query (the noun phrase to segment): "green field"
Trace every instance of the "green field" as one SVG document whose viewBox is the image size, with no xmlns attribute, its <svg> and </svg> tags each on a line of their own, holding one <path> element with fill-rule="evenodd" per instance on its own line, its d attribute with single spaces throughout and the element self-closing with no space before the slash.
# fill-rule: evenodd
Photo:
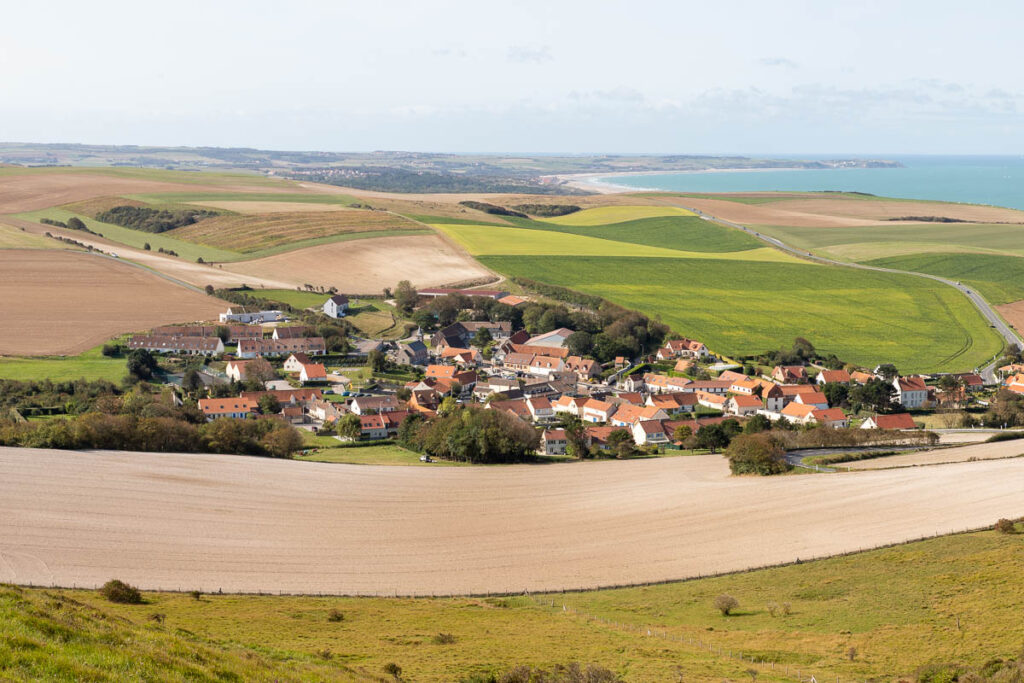
<svg viewBox="0 0 1024 683">
<path fill-rule="evenodd" d="M 1024 643 L 1024 593 L 1018 575 L 1024 560 L 1023 536 L 983 532 L 935 539 L 851 556 L 716 578 L 637 588 L 527 597 L 407 599 L 208 595 L 198 600 L 183 594 L 145 592 L 145 605 L 114 605 L 90 591 L 0 588 L 0 678 L 19 680 L 117 680 L 125 678 L 156 680 L 384 680 L 384 665 L 394 661 L 407 681 L 459 681 L 472 674 L 499 673 L 520 664 L 548 667 L 575 661 L 603 665 L 630 681 L 743 680 L 754 667 L 760 680 L 796 680 L 796 669 L 821 681 L 916 679 L 919 668 L 929 664 L 960 664 L 978 668 L 993 659 L 1018 656 Z M 740 604 L 734 616 L 723 617 L 712 607 L 714 597 L 726 592 Z M 774 668 L 736 659 L 738 652 L 776 663 Z M 679 641 L 679 637 L 710 642 L 721 654 Z M 341 614 L 340 621 L 327 620 L 332 608 Z"/>
<path fill-rule="evenodd" d="M 0 224 L 0 249 L 21 249 L 25 248 L 36 249 L 50 249 L 75 248 L 70 245 L 66 245 L 41 235 L 30 233 L 16 227 Z"/>
<path fill-rule="evenodd" d="M 320 441 L 315 444 L 318 448 L 311 455 L 295 457 L 297 460 L 364 465 L 407 465 L 436 467 L 455 466 L 468 466 L 469 464 L 450 461 L 438 461 L 431 463 L 419 462 L 420 454 L 391 444 L 357 447 L 330 447 L 329 443 Z M 333 443 L 340 443 L 334 439 Z M 329 439 L 333 437 L 324 437 Z"/>
<path fill-rule="evenodd" d="M 698 243 L 704 250 L 685 251 L 680 249 L 660 246 L 652 246 L 642 242 L 621 241 L 602 237 L 593 237 L 587 234 L 575 234 L 558 230 L 538 230 L 519 227 L 508 227 L 481 225 L 436 224 L 436 228 L 446 233 L 475 256 L 501 255 L 572 254 L 580 256 L 610 256 L 656 258 L 682 258 L 791 262 L 799 262 L 795 258 L 769 247 L 757 247 L 744 251 L 707 251 L 707 241 Z"/>
<path fill-rule="evenodd" d="M 638 205 L 636 206 L 609 206 L 587 209 L 562 216 L 538 219 L 544 222 L 567 226 L 594 226 L 618 223 L 646 218 L 666 216 L 694 216 L 692 212 L 676 207 L 662 206 Z"/>
<path fill-rule="evenodd" d="M 761 231 L 798 248 L 845 260 L 861 261 L 926 252 L 965 252 L 1024 255 L 1024 225 L 1008 224 L 935 223 L 924 223 L 911 225 L 894 224 L 848 228 L 762 227 Z"/>
<path fill-rule="evenodd" d="M 119 384 L 126 374 L 125 358 L 107 358 L 101 354 L 101 347 L 96 347 L 77 356 L 67 357 L 12 357 L 0 356 L 0 378 L 27 381 L 49 379 L 56 381 L 70 381 L 82 378 L 89 380 L 103 379 Z"/>
<path fill-rule="evenodd" d="M 732 355 L 756 354 L 788 344 L 798 335 L 809 339 L 822 352 L 835 354 L 846 361 L 869 366 L 882 362 L 893 362 L 902 372 L 969 370 L 997 353 L 1003 345 L 968 300 L 953 288 L 918 277 L 797 263 L 741 262 L 695 259 L 545 256 L 480 256 L 482 263 L 501 273 L 542 281 L 605 297 L 614 302 L 659 317 L 678 332 L 704 341 L 711 349 Z"/>
<path fill-rule="evenodd" d="M 312 307 L 320 307 L 325 302 L 329 295 L 323 293 L 283 289 L 255 289 L 242 292 L 249 296 L 285 303 L 299 309 L 304 309 Z"/>
<path fill-rule="evenodd" d="M 973 287 L 993 304 L 1004 304 L 1024 299 L 1024 258 L 1014 256 L 962 253 L 935 253 L 876 259 L 864 262 L 869 265 L 933 274 L 953 280 L 961 281 Z"/>
</svg>

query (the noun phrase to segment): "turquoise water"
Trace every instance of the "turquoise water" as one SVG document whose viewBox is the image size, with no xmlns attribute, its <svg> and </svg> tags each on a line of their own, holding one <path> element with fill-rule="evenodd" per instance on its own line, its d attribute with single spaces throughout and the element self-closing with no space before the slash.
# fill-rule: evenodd
<svg viewBox="0 0 1024 683">
<path fill-rule="evenodd" d="M 877 157 L 900 161 L 905 168 L 753 171 L 744 172 L 674 173 L 628 176 L 603 176 L 599 181 L 638 188 L 684 192 L 816 191 L 853 191 L 893 197 L 985 204 L 1024 209 L 1024 157 L 988 156 L 930 157 Z"/>
</svg>

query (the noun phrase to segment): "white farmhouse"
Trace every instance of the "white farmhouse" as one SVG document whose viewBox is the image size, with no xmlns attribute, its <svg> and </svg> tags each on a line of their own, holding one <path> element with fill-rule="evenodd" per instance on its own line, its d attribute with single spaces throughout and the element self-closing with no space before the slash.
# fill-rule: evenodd
<svg viewBox="0 0 1024 683">
<path fill-rule="evenodd" d="M 323 305 L 323 312 L 328 316 L 334 318 L 341 318 L 346 315 L 349 305 L 349 298 L 341 294 L 336 294 L 328 299 Z"/>
</svg>

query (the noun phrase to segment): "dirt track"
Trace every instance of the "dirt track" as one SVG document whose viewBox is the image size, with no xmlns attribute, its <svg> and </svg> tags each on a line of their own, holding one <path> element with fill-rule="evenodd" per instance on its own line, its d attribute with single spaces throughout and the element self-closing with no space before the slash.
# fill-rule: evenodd
<svg viewBox="0 0 1024 683">
<path fill-rule="evenodd" d="M 925 451 L 904 455 L 887 456 L 842 464 L 838 466 L 845 469 L 862 470 L 962 462 L 973 459 L 980 460 L 1014 457 L 1024 455 L 1024 440 L 1011 440 L 989 444 L 985 443 Z"/>
<path fill-rule="evenodd" d="M 384 594 L 425 594 L 558 589 L 671 579 L 817 556 L 988 524 L 997 518 L 1024 515 L 1024 460 L 998 460 L 922 468 L 829 475 L 729 478 L 723 457 L 712 456 L 554 465 L 439 469 L 334 465 L 224 456 L 0 449 L 0 582 L 95 585 L 116 576 L 148 588 Z"/>
</svg>

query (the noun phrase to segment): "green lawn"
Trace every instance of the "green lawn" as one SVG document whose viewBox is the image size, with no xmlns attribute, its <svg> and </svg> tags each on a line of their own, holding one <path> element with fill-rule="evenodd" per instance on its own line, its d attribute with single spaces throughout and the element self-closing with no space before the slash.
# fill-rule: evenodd
<svg viewBox="0 0 1024 683">
<path fill-rule="evenodd" d="M 993 659 L 1019 656 L 1024 638 L 1024 592 L 1018 576 L 1024 561 L 1023 536 L 985 532 L 934 539 L 862 554 L 716 578 L 625 589 L 550 595 L 483 598 L 368 598 L 210 595 L 195 599 L 186 594 L 145 592 L 143 605 L 112 605 L 90 591 L 0 588 L 0 678 L 19 680 L 159 680 L 384 680 L 383 666 L 394 661 L 408 681 L 458 681 L 476 673 L 499 673 L 519 664 L 549 667 L 574 661 L 606 666 L 630 681 L 712 681 L 749 679 L 750 664 L 725 655 L 738 652 L 775 662 L 775 667 L 756 667 L 761 681 L 794 681 L 797 669 L 822 681 L 916 680 L 919 667 L 932 663 L 958 663 L 977 668 Z M 734 616 L 724 617 L 713 608 L 713 598 L 725 592 L 740 602 Z M 678 638 L 709 641 L 722 655 L 682 642 Z M 331 609 L 341 614 L 335 622 L 327 619 Z M 452 634 L 448 642 L 438 642 L 439 633 Z"/>
<path fill-rule="evenodd" d="M 69 381 L 84 378 L 88 380 L 104 379 L 119 384 L 126 374 L 125 358 L 106 358 L 101 353 L 101 347 L 96 347 L 77 356 L 67 357 L 10 357 L 0 356 L 0 378 L 25 381 L 47 379 L 58 381 Z"/>
<path fill-rule="evenodd" d="M 973 287 L 993 304 L 1003 304 L 1024 299 L 1024 258 L 1014 256 L 962 253 L 932 253 L 877 259 L 865 262 L 869 265 L 926 273 L 961 281 Z"/>
<path fill-rule="evenodd" d="M 276 301 L 288 304 L 299 309 L 314 307 L 320 307 L 327 299 L 329 295 L 321 293 L 295 290 L 279 289 L 256 289 L 243 292 L 249 296 Z"/>
<path fill-rule="evenodd" d="M 482 263 L 501 273 L 542 281 L 605 297 L 612 301 L 659 317 L 677 331 L 704 341 L 714 350 L 731 355 L 755 354 L 787 345 L 798 335 L 809 339 L 820 351 L 837 354 L 846 361 L 870 366 L 893 361 L 902 372 L 970 370 L 999 351 L 1003 344 L 965 297 L 947 286 L 917 277 L 797 263 L 741 262 L 696 259 L 560 256 L 480 256 Z"/>
<path fill-rule="evenodd" d="M 424 463 L 419 460 L 421 454 L 390 444 L 344 448 L 337 447 L 331 448 L 329 443 L 320 441 L 315 444 L 318 448 L 310 456 L 300 456 L 295 459 L 308 461 L 365 465 L 409 465 L 434 467 L 441 466 L 469 466 L 469 463 L 459 463 L 447 461 L 436 461 L 432 463 Z M 334 439 L 333 443 L 341 443 Z M 333 437 L 322 437 L 328 439 Z"/>
</svg>

